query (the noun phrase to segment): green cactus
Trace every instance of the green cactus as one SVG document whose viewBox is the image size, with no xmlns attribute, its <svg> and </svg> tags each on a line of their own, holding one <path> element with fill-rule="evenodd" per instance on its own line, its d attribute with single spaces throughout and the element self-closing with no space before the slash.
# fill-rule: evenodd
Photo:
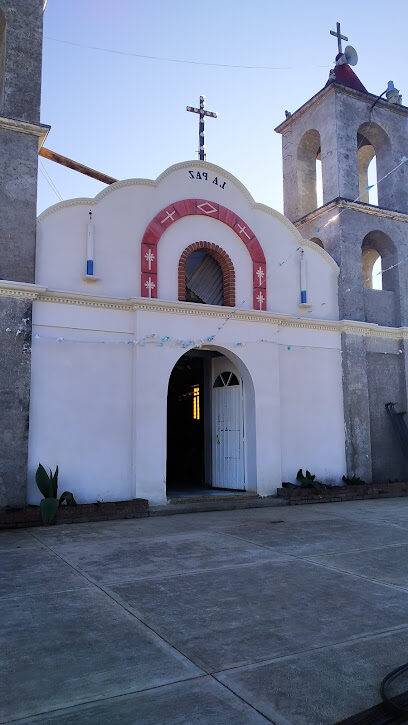
<svg viewBox="0 0 408 725">
<path fill-rule="evenodd" d="M 58 478 L 59 470 L 57 466 L 53 474 L 51 468 L 49 475 L 41 463 L 39 464 L 35 478 L 37 486 L 44 497 L 40 503 L 40 511 L 42 520 L 44 525 L 49 525 L 53 523 L 58 509 L 63 503 L 70 506 L 77 504 L 72 493 L 68 491 L 63 492 L 58 500 L 57 496 L 58 488 Z"/>
</svg>

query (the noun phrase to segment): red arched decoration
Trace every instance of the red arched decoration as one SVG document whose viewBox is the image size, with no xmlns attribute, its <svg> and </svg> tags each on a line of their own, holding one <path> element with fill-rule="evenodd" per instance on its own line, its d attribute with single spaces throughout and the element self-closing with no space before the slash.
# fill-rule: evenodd
<svg viewBox="0 0 408 725">
<path fill-rule="evenodd" d="M 178 269 L 178 299 L 185 302 L 186 284 L 186 263 L 189 256 L 192 252 L 199 251 L 204 251 L 210 254 L 220 265 L 223 277 L 223 304 L 231 307 L 235 307 L 235 273 L 232 261 L 226 252 L 219 246 L 209 242 L 202 241 L 193 243 L 186 248 L 180 257 Z"/>
<path fill-rule="evenodd" d="M 219 220 L 231 228 L 245 245 L 251 257 L 253 265 L 253 309 L 266 310 L 266 262 L 262 248 L 257 238 L 251 229 L 237 214 L 218 203 L 200 199 L 186 199 L 174 203 L 161 210 L 148 225 L 142 238 L 141 251 L 141 297 L 157 298 L 157 245 L 164 231 L 172 224 L 182 217 L 193 215 L 203 215 Z"/>
</svg>

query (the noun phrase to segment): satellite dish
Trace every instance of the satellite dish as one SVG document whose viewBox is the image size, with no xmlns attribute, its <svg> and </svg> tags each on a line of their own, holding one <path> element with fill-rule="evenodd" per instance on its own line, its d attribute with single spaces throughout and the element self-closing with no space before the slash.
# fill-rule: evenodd
<svg viewBox="0 0 408 725">
<path fill-rule="evenodd" d="M 354 47 L 350 46 L 346 46 L 344 53 L 345 56 L 348 64 L 352 66 L 356 65 L 358 61 L 358 55 Z"/>
<path fill-rule="evenodd" d="M 336 62 L 336 65 L 349 64 L 347 65 L 355 66 L 358 61 L 358 56 L 356 50 L 350 45 L 346 47 L 344 52 Z"/>
</svg>

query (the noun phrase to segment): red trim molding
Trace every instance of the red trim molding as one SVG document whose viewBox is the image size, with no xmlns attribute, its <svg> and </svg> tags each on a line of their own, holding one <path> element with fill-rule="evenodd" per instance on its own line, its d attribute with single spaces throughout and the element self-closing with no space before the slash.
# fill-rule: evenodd
<svg viewBox="0 0 408 725">
<path fill-rule="evenodd" d="M 232 261 L 226 252 L 219 246 L 209 242 L 201 241 L 189 245 L 183 252 L 179 260 L 178 273 L 178 299 L 185 302 L 186 284 L 186 263 L 189 256 L 192 252 L 199 251 L 205 251 L 217 261 L 221 268 L 223 279 L 223 305 L 233 307 L 235 306 L 235 272 Z"/>
<path fill-rule="evenodd" d="M 245 245 L 251 257 L 253 266 L 253 309 L 266 310 L 266 262 L 263 250 L 256 236 L 249 226 L 237 214 L 216 202 L 200 199 L 187 199 L 173 203 L 162 210 L 151 220 L 144 233 L 141 246 L 141 297 L 157 298 L 157 245 L 162 235 L 167 228 L 181 218 L 193 215 L 204 215 L 218 220 L 230 227 L 237 235 Z"/>
</svg>

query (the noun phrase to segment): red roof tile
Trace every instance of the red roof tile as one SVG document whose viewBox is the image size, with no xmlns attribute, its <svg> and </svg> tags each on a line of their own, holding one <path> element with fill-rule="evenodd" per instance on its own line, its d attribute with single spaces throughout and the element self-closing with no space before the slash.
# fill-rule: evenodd
<svg viewBox="0 0 408 725">
<path fill-rule="evenodd" d="M 368 92 L 357 76 L 352 69 L 348 64 L 343 64 L 341 65 L 336 65 L 334 68 L 334 73 L 335 77 L 331 78 L 327 81 L 326 86 L 330 85 L 331 82 L 336 82 L 359 91 L 367 93 Z M 337 54 L 336 61 L 341 57 L 341 54 Z"/>
</svg>

